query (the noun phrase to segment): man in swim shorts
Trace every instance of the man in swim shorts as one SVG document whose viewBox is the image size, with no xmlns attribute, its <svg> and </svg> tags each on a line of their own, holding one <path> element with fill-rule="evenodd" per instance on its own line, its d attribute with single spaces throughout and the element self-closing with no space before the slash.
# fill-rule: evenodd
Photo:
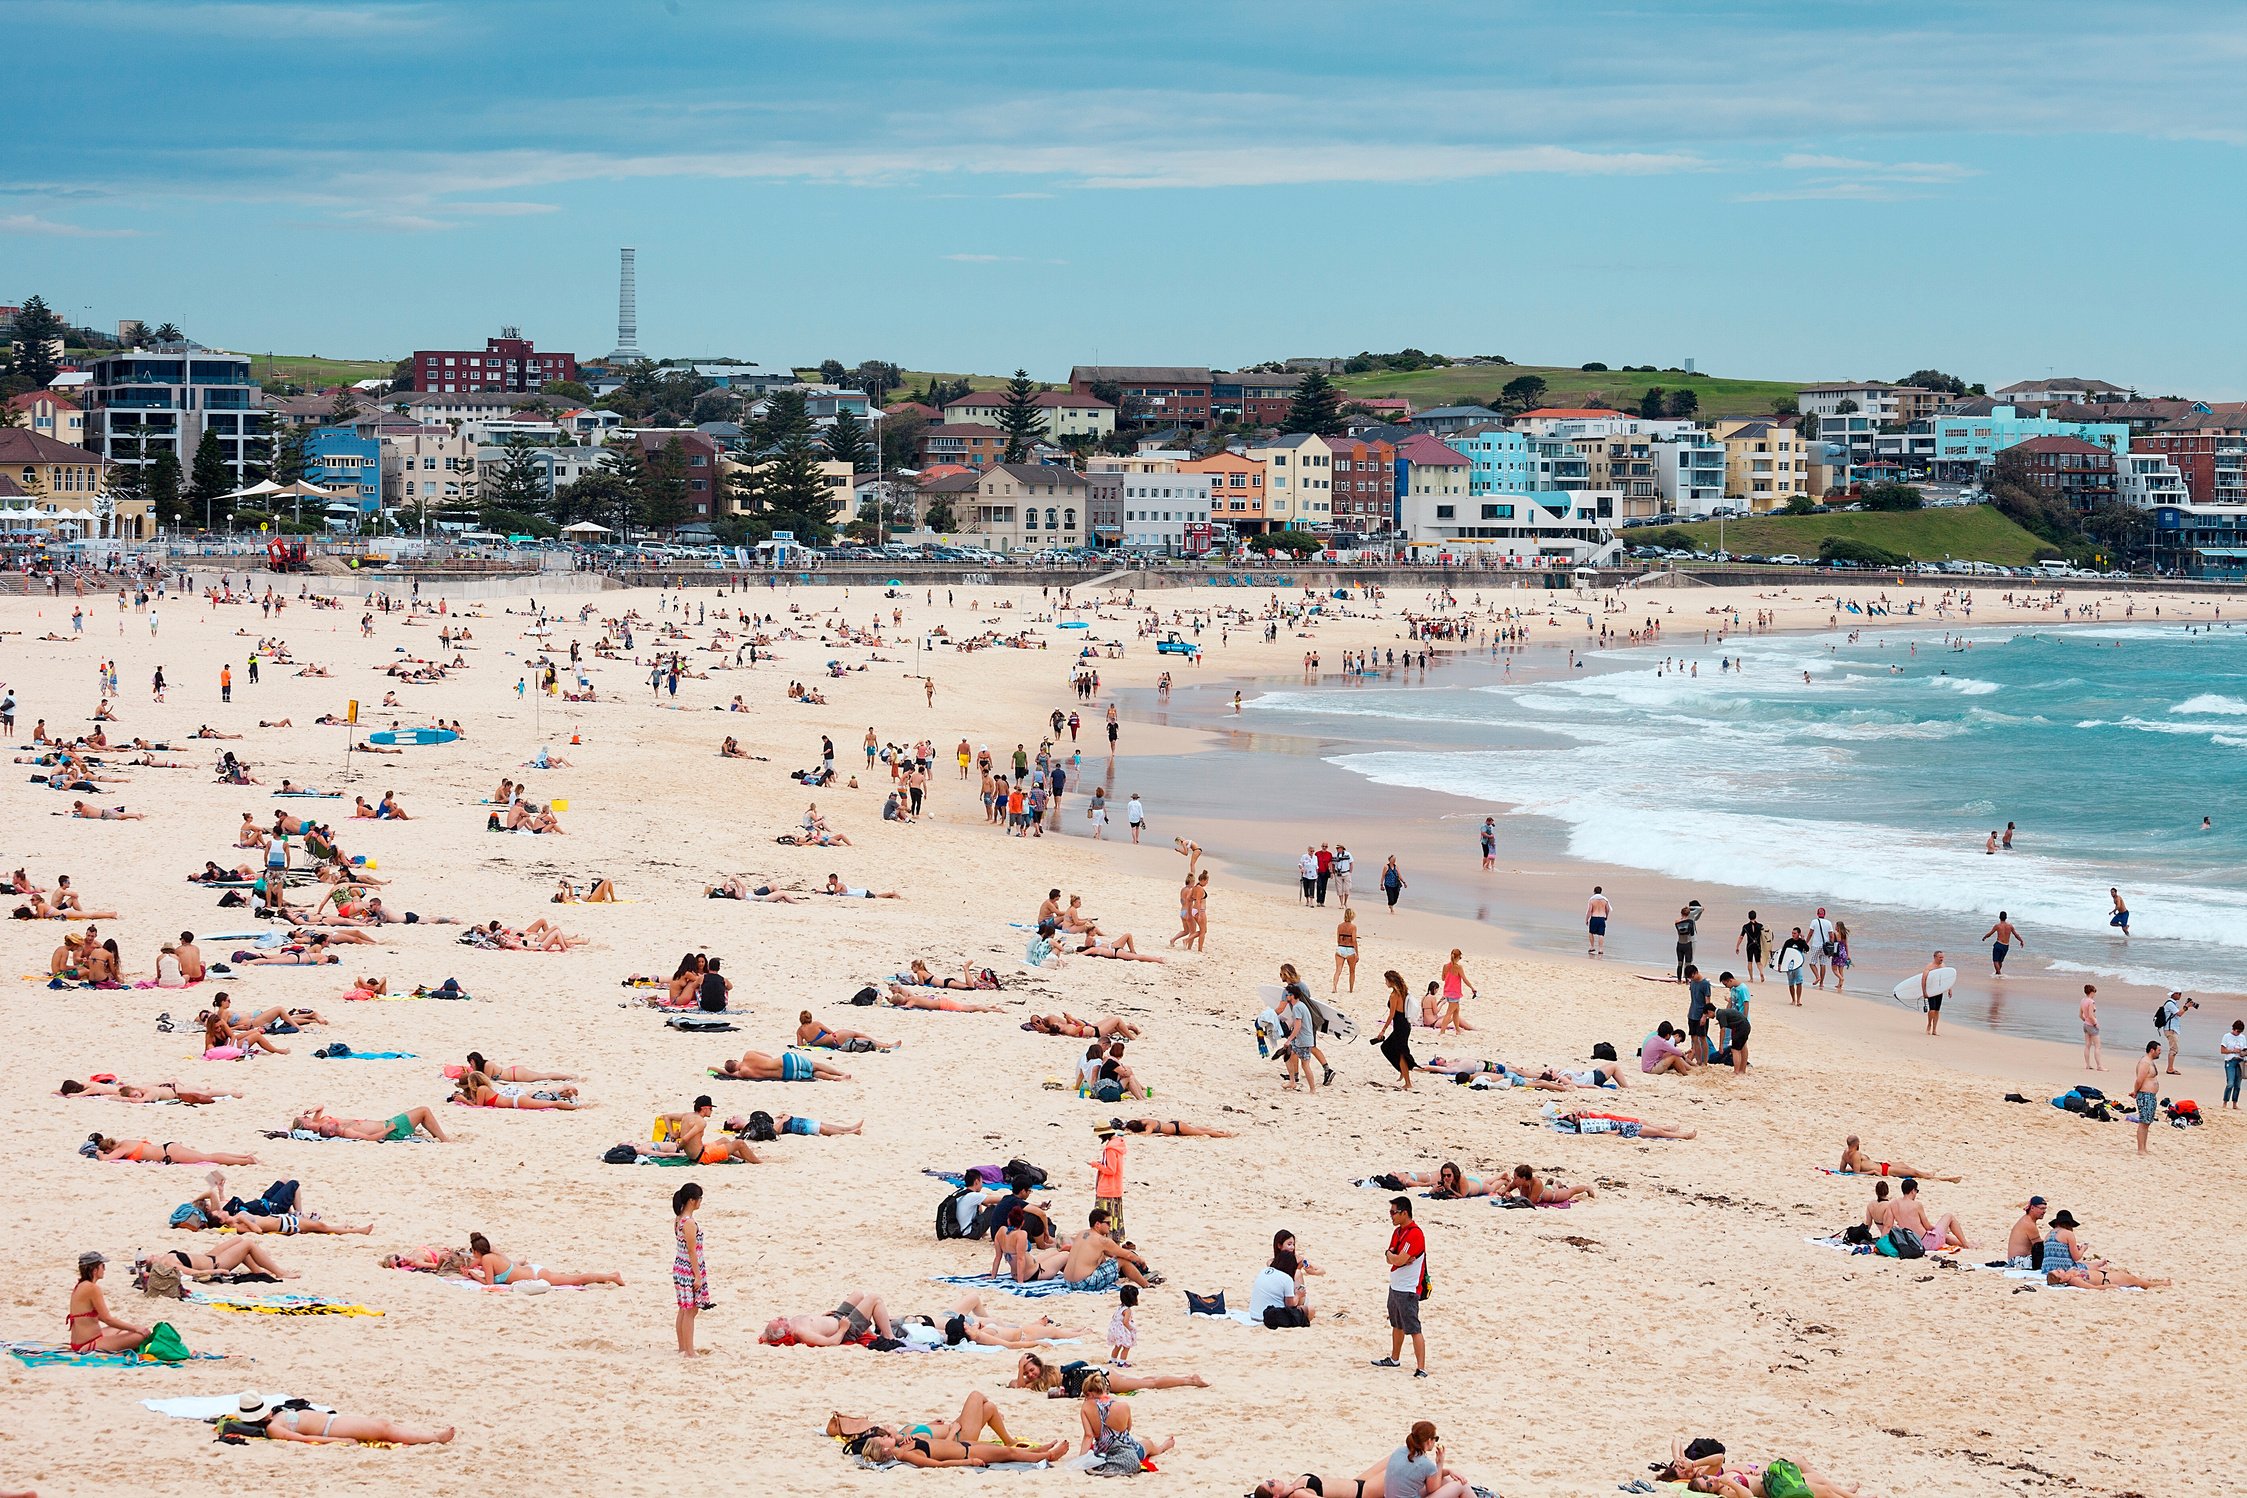
<svg viewBox="0 0 2247 1498">
<path fill-rule="evenodd" d="M 1984 933 L 1984 939 L 1991 941 L 1991 956 L 1994 977 L 2002 978 L 2004 963 L 2013 945 L 2026 945 L 2006 912 L 2001 910 L 1997 919 L 1990 929 Z"/>
<path fill-rule="evenodd" d="M 1611 909 L 1609 901 L 1604 895 L 1602 886 L 1595 886 L 1587 906 L 1586 919 L 1588 937 L 1587 956 L 1604 956 L 1604 941 Z"/>
<path fill-rule="evenodd" d="M 751 1050 L 737 1060 L 726 1060 L 715 1075 L 742 1080 L 795 1082 L 851 1080 L 849 1075 L 826 1063 L 794 1051 L 784 1052 L 778 1056 Z"/>
<path fill-rule="evenodd" d="M 1146 1272 L 1146 1261 L 1135 1251 L 1116 1242 L 1110 1234 L 1108 1212 L 1096 1207 L 1089 1215 L 1087 1232 L 1077 1238 L 1069 1249 L 1058 1276 L 1077 1290 L 1103 1291 L 1115 1288 L 1120 1281 L 1144 1287 L 1152 1283 Z"/>
</svg>

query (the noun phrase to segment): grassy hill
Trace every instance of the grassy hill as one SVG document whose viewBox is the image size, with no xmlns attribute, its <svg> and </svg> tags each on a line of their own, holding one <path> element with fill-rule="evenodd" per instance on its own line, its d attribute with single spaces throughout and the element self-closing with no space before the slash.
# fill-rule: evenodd
<svg viewBox="0 0 2247 1498">
<path fill-rule="evenodd" d="M 1767 516 L 1723 523 L 1722 544 L 1729 552 L 1768 555 L 1788 553 L 1814 559 L 1825 536 L 1853 538 L 1922 561 L 1975 560 L 2008 566 L 2029 565 L 2040 549 L 2050 553 L 2050 545 L 1987 505 L 1908 512 L 1843 512 L 1794 517 Z M 1675 526 L 1711 552 L 1719 546 L 1719 525 L 1714 521 Z"/>
<path fill-rule="evenodd" d="M 357 360 L 257 353 L 252 355 L 252 374 L 259 380 L 284 380 L 312 390 L 369 379 L 388 379 L 396 365 L 394 360 Z"/>
<path fill-rule="evenodd" d="M 1536 375 L 1547 381 L 1546 402 L 1555 405 L 1583 405 L 1595 394 L 1607 405 L 1633 411 L 1648 387 L 1658 385 L 1667 390 L 1690 388 L 1698 394 L 1700 417 L 1771 414 L 1776 398 L 1795 395 L 1804 381 L 1731 378 L 1672 372 L 1587 372 L 1577 368 L 1512 365 L 1453 366 L 1410 372 L 1380 372 L 1336 377 L 1336 382 L 1350 394 L 1364 396 L 1405 396 L 1417 409 L 1490 401 L 1507 382 L 1524 375 Z"/>
</svg>

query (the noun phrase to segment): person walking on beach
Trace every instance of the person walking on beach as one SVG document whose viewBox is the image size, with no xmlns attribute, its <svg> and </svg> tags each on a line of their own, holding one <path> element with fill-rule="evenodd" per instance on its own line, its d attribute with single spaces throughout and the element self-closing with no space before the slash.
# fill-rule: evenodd
<svg viewBox="0 0 2247 1498">
<path fill-rule="evenodd" d="M 1406 887 L 1398 867 L 1395 855 L 1391 855 L 1386 859 L 1380 882 L 1386 898 L 1387 907 L 1392 911 L 1396 908 L 1401 891 Z"/>
<path fill-rule="evenodd" d="M 1126 815 L 1131 841 L 1135 845 L 1139 843 L 1145 823 L 1145 809 L 1139 794 L 1134 792 L 1127 798 Z"/>
<path fill-rule="evenodd" d="M 2084 1051 L 2086 1070 L 2104 1071 L 2100 1037 L 2100 1028 L 2097 1018 L 2097 988 L 2086 983 L 2083 988 L 2083 996 L 2078 1010 L 2084 1038 Z"/>
<path fill-rule="evenodd" d="M 1109 756 L 1112 761 L 1116 756 L 1119 728 L 1117 707 L 1111 702 L 1106 712 L 1106 732 L 1109 749 Z"/>
<path fill-rule="evenodd" d="M 1392 1232 L 1384 1258 L 1389 1268 L 1387 1315 L 1392 1334 L 1392 1346 L 1389 1356 L 1372 1361 L 1376 1368 L 1398 1368 L 1405 1339 L 1410 1337 L 1415 1357 L 1415 1378 L 1427 1377 L 1425 1343 L 1419 1310 L 1427 1290 L 1425 1234 L 1413 1219 L 1412 1200 L 1402 1195 L 1392 1198 L 1389 1208 Z"/>
<path fill-rule="evenodd" d="M 2020 945 L 2025 946 L 2025 942 L 2005 911 L 2001 910 L 1996 921 L 1982 938 L 1991 942 L 1991 958 L 1993 966 L 1993 977 L 2003 978 L 2003 965 L 2013 946 Z"/>
<path fill-rule="evenodd" d="M 1307 844 L 1305 852 L 1298 861 L 1300 895 L 1302 903 L 1307 906 L 1312 905 L 1318 882 L 1318 869 L 1315 849 Z"/>
<path fill-rule="evenodd" d="M 1735 953 L 1744 957 L 1748 981 L 1760 981 L 1767 977 L 1768 953 L 1768 928 L 1759 921 L 1756 911 L 1750 910 L 1736 940 Z"/>
<path fill-rule="evenodd" d="M 1417 1064 L 1410 1050 L 1410 995 L 1408 986 L 1400 973 L 1392 969 L 1383 973 L 1387 989 L 1387 1013 L 1383 1026 L 1373 1039 L 1382 1054 L 1398 1071 L 1402 1090 L 1412 1090 L 1411 1075 Z"/>
<path fill-rule="evenodd" d="M 2173 990 L 2157 1010 L 2157 1027 L 2167 1046 L 2166 1074 L 2179 1075 L 2177 1064 L 2180 1051 L 2180 1043 L 2176 1026 L 2182 1015 L 2198 1007 L 2197 1001 Z"/>
<path fill-rule="evenodd" d="M 2142 1156 L 2148 1153 L 2148 1136 L 2158 1112 L 2159 1041 L 2148 1041 L 2136 1067 L 2132 1085 L 2136 1111 L 2136 1152 Z"/>
<path fill-rule="evenodd" d="M 1681 983 L 1685 982 L 1687 969 L 1693 966 L 1695 936 L 1697 932 L 1697 924 L 1692 907 L 1681 907 L 1678 920 L 1674 924 L 1676 939 L 1676 963 L 1674 981 Z"/>
<path fill-rule="evenodd" d="M 1819 907 L 1805 934 L 1807 942 L 1807 958 L 1815 986 L 1825 988 L 1829 964 L 1835 946 L 1834 929 L 1824 907 Z"/>
<path fill-rule="evenodd" d="M 1468 992 L 1479 998 L 1479 991 L 1465 975 L 1462 963 L 1462 949 L 1450 949 L 1449 958 L 1441 969 L 1442 993 L 1435 1030 L 1439 1033 L 1447 1029 L 1460 1033 L 1472 1027 L 1466 1024 L 1461 1013 L 1462 998 Z"/>
<path fill-rule="evenodd" d="M 2110 886 L 2110 897 L 2113 907 L 2109 923 L 2111 927 L 2119 930 L 2124 940 L 2128 940 L 2130 912 L 2118 889 Z"/>
<path fill-rule="evenodd" d="M 1611 905 L 1601 886 L 1595 886 L 1587 904 L 1586 915 L 1587 937 L 1587 956 L 1604 957 L 1604 943 L 1611 911 Z"/>
<path fill-rule="evenodd" d="M 1496 835 L 1494 818 L 1487 816 L 1481 827 L 1479 836 L 1481 855 L 1481 866 L 1484 871 L 1490 871 L 1495 867 Z"/>
<path fill-rule="evenodd" d="M 1336 931 L 1334 979 L 1329 993 L 1338 991 L 1345 975 L 1348 979 L 1350 992 L 1355 992 L 1355 974 L 1358 958 L 1359 937 L 1353 909 L 1345 907 Z"/>
<path fill-rule="evenodd" d="M 708 1243 L 694 1215 L 704 1195 L 700 1186 L 689 1181 L 675 1191 L 672 1199 L 676 1247 L 673 1275 L 677 1306 L 676 1329 L 679 1352 L 685 1356 L 695 1356 L 694 1335 L 696 1318 L 700 1310 L 711 1308 L 705 1255 Z"/>
<path fill-rule="evenodd" d="M 1331 879 L 1332 853 L 1330 847 L 1322 842 L 1316 852 L 1316 903 L 1323 908 L 1326 903 L 1328 889 Z"/>
<path fill-rule="evenodd" d="M 1351 881 L 1354 868 L 1354 859 L 1348 852 L 1346 845 L 1336 843 L 1332 864 L 1332 873 L 1339 902 L 1346 907 L 1351 904 Z"/>
</svg>

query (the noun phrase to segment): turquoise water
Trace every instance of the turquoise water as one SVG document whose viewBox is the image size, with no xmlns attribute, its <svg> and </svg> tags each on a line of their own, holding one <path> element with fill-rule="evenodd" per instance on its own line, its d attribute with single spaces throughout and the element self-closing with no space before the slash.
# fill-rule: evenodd
<svg viewBox="0 0 2247 1498">
<path fill-rule="evenodd" d="M 2206 991 L 2247 991 L 2247 811 L 2237 792 L 2247 774 L 2247 632 L 2122 624 L 2051 630 L 1897 628 L 1846 635 L 1735 638 L 1718 645 L 1608 650 L 1566 678 L 1452 687 L 1344 687 L 1268 693 L 1250 705 L 1343 734 L 1425 746 L 1334 755 L 1332 762 L 1380 783 L 1447 791 L 1560 823 L 1570 854 L 1589 860 L 1879 913 L 1890 931 L 1923 930 L 1958 953 L 2002 907 L 2025 929 L 2031 954 L 2057 968 Z M 2120 886 L 2133 914 L 2127 945 L 2108 929 L 2109 886 Z M 2014 852 L 1985 855 L 1986 834 L 2017 822 Z"/>
</svg>

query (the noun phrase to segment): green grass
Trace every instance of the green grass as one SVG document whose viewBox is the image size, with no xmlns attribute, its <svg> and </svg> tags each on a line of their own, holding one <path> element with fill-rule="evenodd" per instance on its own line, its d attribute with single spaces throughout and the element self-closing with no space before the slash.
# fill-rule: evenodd
<svg viewBox="0 0 2247 1498">
<path fill-rule="evenodd" d="M 1699 396 L 1699 417 L 1769 415 L 1778 396 L 1794 396 L 1805 382 L 1730 378 L 1665 372 L 1586 372 L 1576 368 L 1511 365 L 1454 366 L 1405 373 L 1387 372 L 1337 376 L 1335 381 L 1349 394 L 1363 396 L 1405 396 L 1417 410 L 1455 404 L 1488 404 L 1506 383 L 1524 375 L 1536 375 L 1547 381 L 1545 404 L 1567 406 L 1591 404 L 1587 397 L 1599 395 L 1602 404 L 1634 412 L 1647 387 L 1658 385 L 1667 390 L 1690 388 Z"/>
<path fill-rule="evenodd" d="M 1766 516 L 1723 523 L 1722 545 L 1729 553 L 1771 555 L 1789 553 L 1815 559 L 1822 539 L 1830 535 L 1855 539 L 1924 561 L 1977 560 L 2010 567 L 2032 564 L 2039 549 L 2050 552 L 2050 545 L 1987 505 L 1906 512 L 1843 512 L 1794 517 Z M 1719 545 L 1719 525 L 1712 521 L 1678 526 L 1700 545 L 1713 552 Z M 1635 533 L 1623 532 L 1626 541 Z"/>
<path fill-rule="evenodd" d="M 259 380 L 281 380 L 313 389 L 371 379 L 388 379 L 395 366 L 395 360 L 352 360 L 321 357 L 256 353 L 252 355 L 252 376 Z"/>
</svg>

